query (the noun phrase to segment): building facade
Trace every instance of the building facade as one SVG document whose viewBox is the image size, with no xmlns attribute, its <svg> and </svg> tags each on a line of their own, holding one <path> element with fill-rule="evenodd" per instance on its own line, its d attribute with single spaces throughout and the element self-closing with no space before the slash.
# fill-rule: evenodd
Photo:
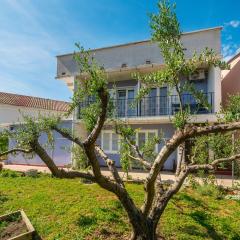
<svg viewBox="0 0 240 240">
<path fill-rule="evenodd" d="M 159 88 L 152 88 L 148 96 L 147 96 L 133 108 L 132 103 L 138 92 L 141 87 L 141 82 L 133 79 L 132 74 L 137 72 L 142 73 L 149 73 L 153 71 L 160 70 L 164 67 L 164 62 L 157 44 L 147 40 L 137 42 L 90 50 L 90 52 L 101 66 L 103 66 L 108 75 L 108 85 L 110 92 L 114 88 L 115 95 L 113 97 L 116 117 L 126 120 L 133 128 L 139 129 L 136 138 L 139 145 L 156 134 L 163 133 L 165 140 L 169 139 L 173 134 L 175 130 L 171 120 L 172 116 L 179 110 L 179 103 L 176 94 L 168 95 L 169 88 L 166 86 Z M 184 81 L 191 81 L 197 89 L 202 91 L 205 95 L 211 107 L 210 111 L 198 106 L 192 95 L 187 93 L 182 96 L 184 103 L 189 105 L 193 114 L 192 121 L 197 122 L 212 122 L 216 121 L 215 113 L 220 109 L 221 95 L 221 73 L 219 69 L 213 67 L 209 68 L 203 66 L 196 75 L 181 80 Z M 185 58 L 190 58 L 194 52 L 199 53 L 207 47 L 214 50 L 217 54 L 221 55 L 221 41 L 220 43 L 221 27 L 214 28 L 185 33 L 181 36 L 183 44 L 186 48 Z M 79 74 L 78 67 L 73 58 L 73 54 L 67 54 L 65 55 L 57 56 L 57 78 L 66 82 L 67 86 L 73 91 L 75 91 L 75 82 L 82 78 Z M 112 129 L 112 126 L 106 123 L 98 142 L 105 151 L 109 154 L 111 158 L 116 160 L 117 166 L 120 166 L 118 149 L 119 151 L 118 137 Z M 78 133 L 79 137 L 83 138 L 87 136 L 87 132 L 84 128 L 79 111 L 85 105 L 82 102 L 76 112 L 73 120 L 74 130 Z M 176 165 L 178 160 L 178 150 L 170 156 L 164 167 L 166 170 L 172 170 Z M 162 148 L 161 144 L 155 147 L 157 152 Z"/>
<path fill-rule="evenodd" d="M 149 73 L 153 71 L 160 70 L 164 67 L 164 62 L 157 44 L 147 40 L 143 41 L 90 50 L 90 51 L 99 64 L 104 67 L 108 77 L 108 85 L 109 89 L 116 89 L 113 98 L 116 115 L 118 118 L 126 120 L 133 128 L 140 129 L 137 134 L 136 138 L 139 145 L 143 143 L 149 138 L 156 134 L 164 133 L 164 138 L 168 139 L 174 134 L 174 128 L 170 118 L 179 110 L 179 103 L 176 94 L 168 95 L 168 86 L 160 88 L 153 88 L 147 97 L 144 98 L 136 107 L 132 108 L 132 103 L 138 92 L 141 87 L 141 82 L 133 79 L 132 74 L 137 72 L 142 73 Z M 184 103 L 189 104 L 193 114 L 192 121 L 199 122 L 212 122 L 216 121 L 215 113 L 220 109 L 221 95 L 221 74 L 218 68 L 210 67 L 212 68 L 202 67 L 196 76 L 192 76 L 187 79 L 183 79 L 183 81 L 189 80 L 192 81 L 196 88 L 202 91 L 206 96 L 211 107 L 209 111 L 198 106 L 193 97 L 187 93 L 182 97 Z M 181 39 L 186 49 L 185 57 L 188 58 L 192 56 L 194 52 L 200 52 L 207 47 L 214 50 L 217 54 L 221 55 L 221 44 L 220 39 L 221 27 L 214 28 L 196 31 L 183 34 Z M 73 54 L 57 55 L 57 78 L 65 81 L 68 87 L 73 91 L 75 91 L 74 83 L 79 77 L 78 67 L 73 58 Z M 105 124 L 98 142 L 101 146 L 116 162 L 117 166 L 120 166 L 118 149 L 119 151 L 118 137 L 112 129 L 111 125 Z M 81 117 L 79 113 L 84 104 L 80 105 L 74 116 L 74 129 L 82 139 L 88 135 L 81 121 Z M 176 166 L 178 159 L 178 154 L 176 150 L 170 157 L 163 168 L 171 170 Z M 162 146 L 158 144 L 156 151 L 160 150 Z"/>
</svg>

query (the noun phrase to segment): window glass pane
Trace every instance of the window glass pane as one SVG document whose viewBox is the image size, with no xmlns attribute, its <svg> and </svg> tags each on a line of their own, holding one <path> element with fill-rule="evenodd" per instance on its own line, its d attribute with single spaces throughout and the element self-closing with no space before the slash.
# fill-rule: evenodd
<svg viewBox="0 0 240 240">
<path fill-rule="evenodd" d="M 156 115 L 157 105 L 157 90 L 156 88 L 152 88 L 149 94 L 148 103 L 148 112 L 149 110 L 148 114 L 151 116 L 155 116 Z"/>
<path fill-rule="evenodd" d="M 134 97 L 134 90 L 132 89 L 130 90 L 128 90 L 128 99 L 133 99 Z"/>
<path fill-rule="evenodd" d="M 125 117 L 126 113 L 126 90 L 118 90 L 118 93 L 117 98 L 118 96 L 117 105 L 118 113 L 118 117 Z"/>
<path fill-rule="evenodd" d="M 148 132 L 148 140 L 149 140 L 153 139 L 156 135 L 156 133 L 154 132 Z M 155 152 L 157 149 L 157 143 L 155 146 Z"/>
<path fill-rule="evenodd" d="M 103 150 L 108 150 L 109 152 L 110 148 L 110 133 L 108 133 L 104 132 L 103 135 L 102 139 L 103 143 L 102 144 Z"/>
<path fill-rule="evenodd" d="M 148 140 L 149 140 L 153 139 L 156 135 L 156 133 L 154 132 L 149 132 L 148 135 Z"/>
<path fill-rule="evenodd" d="M 167 87 L 161 87 L 160 90 L 160 115 L 166 115 L 168 112 L 168 102 L 167 91 Z"/>
<path fill-rule="evenodd" d="M 153 88 L 150 90 L 149 97 L 156 97 L 157 93 L 157 89 L 155 88 Z"/>
<path fill-rule="evenodd" d="M 118 90 L 118 98 L 121 99 L 125 99 L 126 97 L 126 90 Z"/>
<path fill-rule="evenodd" d="M 134 100 L 134 90 L 128 90 L 128 94 L 127 107 L 127 113 L 128 117 L 131 117 L 136 115 L 136 107 L 133 106 Z"/>
<path fill-rule="evenodd" d="M 112 133 L 112 151 L 118 151 L 118 135 L 116 133 Z"/>
<path fill-rule="evenodd" d="M 141 147 L 145 144 L 146 138 L 146 133 L 142 132 L 139 132 L 138 135 L 138 143 L 139 147 Z"/>
</svg>

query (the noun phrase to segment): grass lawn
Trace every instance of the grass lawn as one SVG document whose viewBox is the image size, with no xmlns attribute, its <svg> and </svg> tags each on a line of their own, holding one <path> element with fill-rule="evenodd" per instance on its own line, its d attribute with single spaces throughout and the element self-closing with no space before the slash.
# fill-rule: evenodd
<svg viewBox="0 0 240 240">
<path fill-rule="evenodd" d="M 128 224 L 126 215 L 124 211 L 114 195 L 102 189 L 95 184 L 83 184 L 78 180 L 73 180 L 57 179 L 46 176 L 42 176 L 38 178 L 24 177 L 0 177 L 0 215 L 19 209 L 23 209 L 29 217 L 40 236 L 44 239 L 58 240 L 59 239 L 70 240 L 93 239 L 124 239 L 129 233 L 130 228 Z M 211 196 L 203 196 L 188 188 L 176 195 L 169 205 L 160 224 L 161 228 L 161 235 L 168 239 L 240 239 L 240 202 L 229 200 L 217 200 Z M 129 184 L 127 187 L 135 201 L 140 204 L 143 198 L 143 185 Z"/>
</svg>

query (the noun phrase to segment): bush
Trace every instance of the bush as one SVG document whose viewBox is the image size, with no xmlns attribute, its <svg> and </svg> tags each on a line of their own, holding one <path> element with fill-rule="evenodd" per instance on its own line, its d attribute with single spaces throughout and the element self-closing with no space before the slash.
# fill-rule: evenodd
<svg viewBox="0 0 240 240">
<path fill-rule="evenodd" d="M 216 179 L 214 175 L 206 175 L 203 171 L 199 171 L 197 175 L 200 180 L 202 181 L 200 181 L 193 175 L 189 175 L 188 180 L 191 187 L 193 189 L 201 195 L 204 196 L 210 196 L 215 198 L 216 199 L 222 199 L 225 197 L 226 193 L 226 191 L 220 186 L 216 185 Z"/>
<path fill-rule="evenodd" d="M 73 162 L 74 164 L 73 168 L 77 170 L 87 169 L 89 167 L 89 163 L 87 157 L 84 152 L 83 149 L 78 146 L 74 146 L 72 149 L 73 158 Z"/>
<path fill-rule="evenodd" d="M 0 173 L 0 177 L 9 177 L 14 178 L 19 177 L 22 175 L 19 173 L 11 170 L 5 169 L 3 169 Z"/>
<path fill-rule="evenodd" d="M 39 177 L 38 172 L 38 171 L 34 169 L 30 169 L 26 171 L 25 176 L 35 178 Z"/>
</svg>

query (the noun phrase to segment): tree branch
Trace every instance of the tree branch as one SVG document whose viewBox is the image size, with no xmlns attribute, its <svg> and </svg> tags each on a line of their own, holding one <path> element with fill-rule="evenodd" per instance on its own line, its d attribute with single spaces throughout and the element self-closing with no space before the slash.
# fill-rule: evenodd
<svg viewBox="0 0 240 240">
<path fill-rule="evenodd" d="M 237 154 L 233 155 L 229 157 L 217 159 L 212 162 L 213 163 L 205 164 L 199 164 L 189 165 L 188 167 L 189 171 L 193 172 L 197 170 L 214 170 L 215 167 L 221 163 L 226 162 L 231 162 L 235 160 L 239 160 L 240 158 L 240 154 Z"/>
<path fill-rule="evenodd" d="M 100 147 L 101 146 L 95 145 L 95 149 L 99 156 L 104 160 L 105 160 L 106 163 L 115 181 L 122 186 L 124 186 L 124 184 L 121 178 L 122 177 L 120 177 L 115 165 L 115 161 L 108 158 L 108 157 L 105 153 Z"/>
<path fill-rule="evenodd" d="M 99 90 L 99 95 L 101 103 L 100 105 L 101 111 L 100 115 L 99 116 L 96 124 L 94 128 L 90 134 L 89 134 L 87 138 L 84 142 L 84 145 L 89 145 L 95 143 L 101 131 L 105 121 L 107 113 L 108 98 L 108 94 L 106 90 L 103 88 Z"/>
<path fill-rule="evenodd" d="M 213 163 L 207 164 L 203 164 L 187 165 L 180 173 L 173 185 L 161 196 L 159 196 L 149 215 L 149 217 L 153 219 L 153 221 L 157 223 L 166 206 L 167 206 L 168 201 L 172 198 L 172 196 L 178 192 L 184 182 L 184 181 L 189 174 L 198 170 L 214 170 L 215 167 L 219 164 L 225 162 L 232 162 L 232 161 L 240 159 L 240 154 L 237 154 L 232 156 L 224 158 L 217 159 L 212 162 Z"/>
<path fill-rule="evenodd" d="M 144 159 L 144 158 L 139 149 L 139 148 L 136 144 L 132 144 L 129 140 L 130 139 L 125 138 L 125 139 L 127 143 L 132 149 L 136 155 L 138 157 L 134 157 L 128 154 L 129 156 L 130 157 L 135 160 L 139 162 L 145 167 L 149 170 L 151 167 L 152 166 L 151 163 L 150 163 Z"/>
<path fill-rule="evenodd" d="M 155 188 L 155 184 L 154 184 L 161 169 L 168 158 L 177 148 L 177 147 L 187 139 L 194 137 L 201 136 L 207 134 L 221 132 L 226 132 L 235 130 L 240 129 L 240 122 L 237 122 L 233 123 L 220 123 L 215 125 L 199 127 L 200 126 L 192 125 L 186 126 L 183 130 L 179 131 L 176 131 L 172 138 L 171 138 L 161 150 L 157 156 L 146 179 L 145 184 L 145 189 L 146 193 L 145 198 L 145 203 L 147 203 L 147 205 L 151 205 L 154 199 L 155 191 L 154 186 Z"/>
<path fill-rule="evenodd" d="M 34 151 L 31 149 L 25 149 L 19 148 L 15 148 L 1 153 L 0 152 L 0 157 L 3 156 L 14 153 L 20 152 L 25 153 L 30 153 Z"/>
<path fill-rule="evenodd" d="M 151 168 L 151 164 L 143 159 L 138 157 L 135 157 L 129 154 L 127 154 L 128 156 L 134 160 L 139 162 L 141 164 L 147 169 L 149 170 Z"/>
<path fill-rule="evenodd" d="M 52 174 L 56 177 L 61 178 L 84 178 L 93 181 L 95 181 L 95 179 L 93 175 L 89 173 L 85 173 L 76 171 L 68 171 L 68 172 L 63 169 L 59 169 L 56 165 L 53 160 L 48 154 L 45 150 L 39 143 L 36 139 L 32 144 L 31 142 L 31 146 L 33 150 L 42 160 L 47 166 L 50 170 Z"/>
<path fill-rule="evenodd" d="M 51 128 L 60 134 L 65 138 L 75 143 L 81 147 L 83 147 L 83 144 L 79 138 L 75 137 L 74 137 L 69 133 L 55 126 L 56 127 L 53 127 Z"/>
</svg>

